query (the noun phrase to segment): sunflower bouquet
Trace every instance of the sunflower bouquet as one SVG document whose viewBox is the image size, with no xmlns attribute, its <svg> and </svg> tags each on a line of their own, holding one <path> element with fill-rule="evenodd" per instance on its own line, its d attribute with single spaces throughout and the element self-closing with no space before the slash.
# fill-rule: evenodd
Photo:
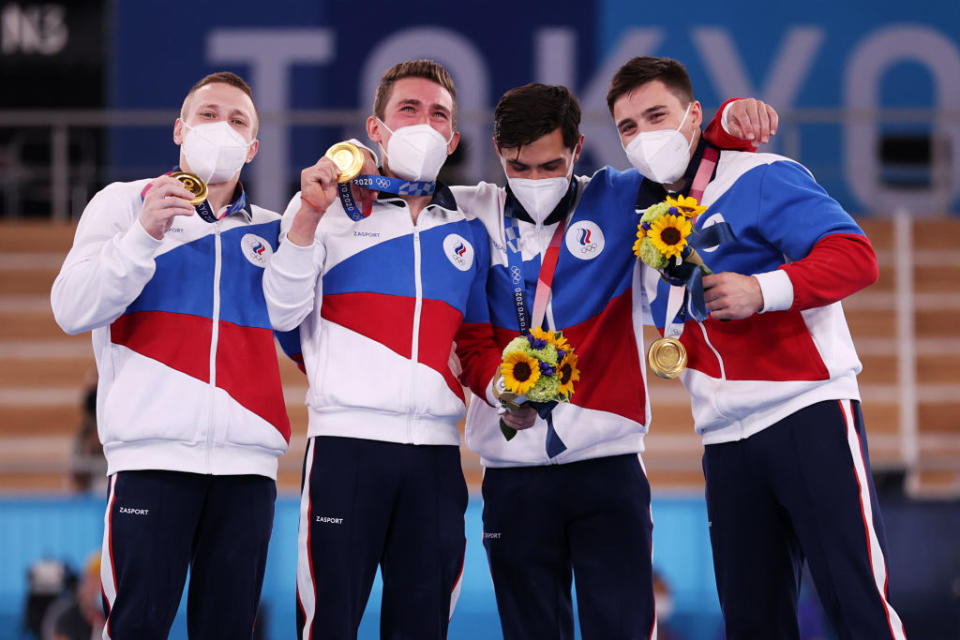
<svg viewBox="0 0 960 640">
<path fill-rule="evenodd" d="M 536 409 L 541 418 L 548 420 L 552 409 L 560 402 L 568 402 L 574 392 L 574 383 L 581 377 L 577 365 L 577 354 L 561 332 L 545 331 L 537 326 L 528 333 L 512 339 L 503 350 L 503 358 L 495 388 L 501 403 L 506 407 L 514 409 L 526 403 Z M 500 428 L 507 440 L 513 439 L 517 432 L 500 420 Z"/>
<path fill-rule="evenodd" d="M 681 275 L 676 272 L 685 264 L 698 266 L 703 276 L 713 274 L 689 243 L 688 238 L 694 229 L 691 221 L 706 210 L 707 206 L 699 206 L 695 198 L 680 195 L 677 199 L 668 196 L 666 200 L 648 207 L 644 212 L 638 225 L 637 239 L 633 247 L 634 254 L 649 266 L 659 271 L 667 277 Z"/>
</svg>

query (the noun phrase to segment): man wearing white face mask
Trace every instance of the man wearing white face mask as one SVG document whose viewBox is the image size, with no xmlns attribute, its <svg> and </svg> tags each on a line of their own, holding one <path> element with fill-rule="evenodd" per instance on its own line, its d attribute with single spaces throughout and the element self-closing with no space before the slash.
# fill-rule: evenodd
<svg viewBox="0 0 960 640">
<path fill-rule="evenodd" d="M 290 201 L 282 222 L 285 236 L 263 279 L 272 324 L 280 330 L 301 325 L 305 365 L 310 384 L 306 400 L 309 414 L 308 444 L 304 463 L 297 578 L 299 638 L 354 638 L 379 564 L 383 580 L 380 633 L 386 638 L 443 639 L 458 595 L 465 548 L 464 517 L 468 497 L 460 463 L 458 422 L 466 411 L 463 390 L 449 364 L 452 343 L 482 351 L 496 351 L 489 325 L 485 295 L 489 242 L 481 224 L 466 219 L 448 188 L 435 179 L 446 157 L 457 146 L 455 88 L 449 73 L 435 61 L 417 60 L 397 64 L 382 76 L 366 131 L 384 155 L 382 176 L 369 161 L 361 179 L 380 192 L 380 198 L 361 207 L 345 206 L 337 197 L 338 168 L 326 157 L 301 173 L 301 192 Z"/>
<path fill-rule="evenodd" d="M 499 351 L 462 354 L 465 381 L 477 397 L 468 408 L 466 443 L 483 457 L 484 538 L 505 639 L 574 637 L 571 591 L 571 576 L 576 578 L 581 635 L 587 640 L 651 637 L 654 621 L 651 551 L 650 491 L 639 455 L 649 420 L 640 329 L 644 312 L 637 261 L 632 252 L 637 220 L 633 209 L 642 177 L 634 170 L 623 172 L 605 168 L 590 177 L 572 174 L 582 146 L 578 100 L 565 87 L 531 84 L 508 91 L 495 107 L 494 142 L 508 182 L 506 189 L 487 183 L 453 190 L 462 207 L 483 221 L 491 240 L 491 269 L 487 289 L 491 320 L 500 349 L 521 332 L 520 318 L 536 299 L 539 281 L 549 288 L 544 327 L 562 331 L 578 354 L 581 373 L 570 403 L 560 403 L 553 411 L 553 425 L 564 448 L 558 452 L 547 447 L 547 424 L 530 409 L 504 420 L 520 431 L 508 442 L 500 431 L 491 380 L 500 363 Z M 752 99 L 732 102 L 730 117 L 737 121 L 768 108 Z M 748 148 L 752 144 L 713 129 L 720 144 Z M 527 301 L 518 307 L 515 282 Z M 760 139 L 770 133 L 760 126 Z"/>
<path fill-rule="evenodd" d="M 656 327 L 684 343 L 690 364 L 680 378 L 690 393 L 695 426 L 704 443 L 703 467 L 717 586 L 728 639 L 799 638 L 796 614 L 801 564 L 806 560 L 833 627 L 847 639 L 905 639 L 903 625 L 888 600 L 883 531 L 872 481 L 856 376 L 861 368 L 839 301 L 877 280 L 877 260 L 868 238 L 839 203 L 828 196 L 804 167 L 782 156 L 721 151 L 699 136 L 700 109 L 684 66 L 668 58 L 639 57 L 628 62 L 614 75 L 607 101 L 630 162 L 659 178 L 643 182 L 637 204 L 639 210 L 662 200 L 668 191 L 692 195 L 707 209 L 692 220 L 701 256 L 715 274 L 703 277 L 703 297 L 710 316 L 700 322 L 670 303 L 685 293 L 649 272 L 645 285 Z"/>
<path fill-rule="evenodd" d="M 257 113 L 249 86 L 235 74 L 223 72 L 204 77 L 187 94 L 172 134 L 180 149 L 179 167 L 209 182 L 206 200 L 193 206 L 193 194 L 171 175 L 107 186 L 92 199 L 83 212 L 73 245 L 54 284 L 50 298 L 57 323 L 70 334 L 91 330 L 99 372 L 97 419 L 110 479 L 101 562 L 101 581 L 107 617 L 104 638 L 166 638 L 180 602 L 188 568 L 191 576 L 188 604 L 188 630 L 191 638 L 252 637 L 273 519 L 277 458 L 287 450 L 290 428 L 284 404 L 274 342 L 261 285 L 266 260 L 278 246 L 280 215 L 247 203 L 238 173 L 257 152 Z M 297 346 L 294 334 L 281 341 L 285 347 Z"/>
</svg>

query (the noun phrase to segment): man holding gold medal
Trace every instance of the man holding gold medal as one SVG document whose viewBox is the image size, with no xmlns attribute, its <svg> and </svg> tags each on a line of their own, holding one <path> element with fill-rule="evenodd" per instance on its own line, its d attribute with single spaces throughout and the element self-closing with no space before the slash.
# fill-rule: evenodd
<svg viewBox="0 0 960 640">
<path fill-rule="evenodd" d="M 697 123 L 701 110 L 684 67 L 674 59 L 642 57 L 630 60 L 614 76 L 607 100 L 628 159 L 646 177 L 636 206 L 648 212 L 671 194 L 682 213 L 667 223 L 673 237 L 659 236 L 659 244 L 689 242 L 714 274 L 702 276 L 702 290 L 662 279 L 648 269 L 645 287 L 656 325 L 668 339 L 654 358 L 667 374 L 679 374 L 691 397 L 695 426 L 705 442 L 703 466 L 717 585 L 728 639 L 799 637 L 796 613 L 801 564 L 807 559 L 822 603 L 836 630 L 849 639 L 905 639 L 902 622 L 888 601 L 883 532 L 872 481 L 856 377 L 861 368 L 839 301 L 877 280 L 877 260 L 869 241 L 848 213 L 819 186 L 805 168 L 785 157 L 720 150 L 701 137 Z M 687 194 L 697 201 L 682 205 Z"/>
<path fill-rule="evenodd" d="M 169 175 L 127 183 L 113 183 L 96 194 L 82 214 L 73 245 L 54 284 L 50 298 L 57 323 L 70 334 L 91 330 L 99 373 L 97 420 L 110 477 L 101 562 L 101 580 L 106 613 L 105 639 L 166 638 L 177 611 L 189 567 L 188 630 L 191 638 L 252 637 L 273 521 L 277 460 L 287 449 L 290 430 L 281 388 L 274 339 L 260 285 L 265 265 L 279 239 L 280 215 L 247 203 L 239 178 L 241 168 L 257 154 L 258 117 L 249 86 L 235 74 L 223 72 L 204 77 L 187 93 L 172 136 L 180 148 L 179 167 Z"/>
<path fill-rule="evenodd" d="M 480 223 L 466 219 L 447 187 L 436 180 L 439 169 L 457 146 L 455 87 L 449 73 L 435 61 L 417 60 L 397 64 L 383 75 L 365 128 L 383 154 L 383 174 L 356 149 L 340 144 L 301 174 L 301 192 L 293 198 L 283 216 L 284 239 L 266 271 L 263 288 L 274 328 L 300 327 L 309 388 L 306 400 L 309 422 L 302 493 L 297 580 L 299 637 L 354 639 L 379 565 L 382 576 L 381 635 L 392 638 L 443 639 L 459 592 L 465 547 L 464 526 L 467 491 L 460 463 L 458 422 L 466 409 L 463 389 L 449 363 L 453 340 L 465 348 L 496 350 L 489 327 L 485 290 L 489 261 L 489 241 Z"/>
<path fill-rule="evenodd" d="M 483 222 L 491 239 L 491 269 L 486 292 L 498 350 L 464 354 L 464 379 L 476 396 L 467 413 L 466 444 L 481 455 L 484 466 L 484 538 L 505 639 L 574 637 L 570 579 L 575 575 L 581 632 L 585 639 L 648 638 L 654 630 L 651 542 L 650 491 L 639 455 L 649 420 L 640 330 L 647 308 L 640 286 L 640 267 L 631 252 L 637 222 L 634 207 L 642 178 L 637 172 L 603 168 L 591 177 L 573 175 L 583 142 L 578 101 L 566 87 L 531 84 L 508 91 L 496 105 L 493 141 L 507 181 L 505 188 L 489 183 L 452 189 L 463 209 Z M 538 327 L 561 332 L 576 353 L 580 376 L 570 400 L 554 406 L 552 427 L 527 405 L 506 423 L 519 431 L 508 440 L 498 427 L 500 399 L 491 378 L 500 368 L 500 350 L 517 336 Z M 775 112 L 753 99 L 729 102 L 728 120 L 744 124 L 737 133 L 762 140 L 776 127 Z M 749 149 L 751 143 L 720 131 L 716 122 L 711 130 L 721 144 Z M 526 416 L 529 424 L 515 427 Z"/>
</svg>

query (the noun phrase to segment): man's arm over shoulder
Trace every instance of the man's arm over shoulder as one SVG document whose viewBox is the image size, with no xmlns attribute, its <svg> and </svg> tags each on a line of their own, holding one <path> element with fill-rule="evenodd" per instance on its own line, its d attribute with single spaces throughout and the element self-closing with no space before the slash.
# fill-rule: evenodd
<svg viewBox="0 0 960 640">
<path fill-rule="evenodd" d="M 492 225 L 495 220 L 499 220 L 499 214 L 502 208 L 501 204 L 505 195 L 504 189 L 496 184 L 484 182 L 473 185 L 459 185 L 450 187 L 458 207 L 468 219 L 480 218 L 486 225 Z"/>
<path fill-rule="evenodd" d="M 66 333 L 75 334 L 108 325 L 119 316 L 140 294 L 155 272 L 155 254 L 161 243 L 147 232 L 139 221 L 139 199 L 125 191 L 137 189 L 133 184 L 113 184 L 98 192 L 86 207 L 81 217 L 72 247 L 51 289 L 51 305 L 56 321 Z"/>
<path fill-rule="evenodd" d="M 478 397 L 489 402 L 487 391 L 493 377 L 501 362 L 501 354 L 494 337 L 487 297 L 487 284 L 490 267 L 489 240 L 483 225 L 478 221 L 474 220 L 469 223 L 473 233 L 473 244 L 477 248 L 475 254 L 476 274 L 472 283 L 463 322 L 456 336 L 457 355 L 460 360 L 462 369 L 460 380 Z"/>
<path fill-rule="evenodd" d="M 707 141 L 722 149 L 749 151 L 757 151 L 756 143 L 767 143 L 770 136 L 775 135 L 778 127 L 778 114 L 772 107 L 761 101 L 751 98 L 731 98 L 723 103 L 705 130 L 704 135 Z"/>
<path fill-rule="evenodd" d="M 877 258 L 869 240 L 851 216 L 819 185 L 805 168 L 795 162 L 779 161 L 767 165 L 761 184 L 759 224 L 766 238 L 791 259 L 774 272 L 756 275 L 764 295 L 764 311 L 809 309 L 838 301 L 875 282 L 878 277 Z"/>
<path fill-rule="evenodd" d="M 323 243 L 315 238 L 313 244 L 308 246 L 299 246 L 285 238 L 301 205 L 300 194 L 296 193 L 283 214 L 281 224 L 280 243 L 278 249 L 271 258 L 263 276 L 263 288 L 268 312 L 273 328 L 280 331 L 288 331 L 298 327 L 314 308 L 316 296 L 320 294 L 318 280 L 324 257 Z"/>
</svg>

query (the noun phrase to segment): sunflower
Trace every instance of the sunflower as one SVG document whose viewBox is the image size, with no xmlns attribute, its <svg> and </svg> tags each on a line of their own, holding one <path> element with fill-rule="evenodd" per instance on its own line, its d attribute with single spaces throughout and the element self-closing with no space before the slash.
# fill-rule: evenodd
<svg viewBox="0 0 960 640">
<path fill-rule="evenodd" d="M 561 332 L 554 332 L 554 343 L 556 348 L 565 352 L 567 352 L 571 350 L 570 344 Z"/>
<path fill-rule="evenodd" d="M 651 227 L 648 236 L 653 245 L 666 257 L 680 257 L 682 251 L 687 243 L 686 239 L 692 230 L 690 222 L 683 216 L 665 215 L 651 223 Z"/>
<path fill-rule="evenodd" d="M 680 213 L 687 218 L 694 218 L 705 212 L 708 207 L 704 206 L 698 206 L 698 202 L 696 198 L 679 195 L 677 200 L 668 195 L 666 202 Z"/>
<path fill-rule="evenodd" d="M 574 382 L 580 380 L 580 372 L 576 366 L 577 362 L 577 355 L 569 351 L 561 362 L 558 369 L 560 378 L 559 382 L 558 391 L 569 398 L 574 392 Z"/>
<path fill-rule="evenodd" d="M 540 377 L 539 361 L 520 351 L 506 355 L 501 366 L 501 372 L 506 390 L 521 396 L 531 389 Z"/>
<path fill-rule="evenodd" d="M 633 252 L 637 257 L 641 257 L 641 248 L 643 244 L 643 240 L 645 236 L 645 232 L 642 226 L 638 226 L 637 238 L 633 246 Z"/>
</svg>

